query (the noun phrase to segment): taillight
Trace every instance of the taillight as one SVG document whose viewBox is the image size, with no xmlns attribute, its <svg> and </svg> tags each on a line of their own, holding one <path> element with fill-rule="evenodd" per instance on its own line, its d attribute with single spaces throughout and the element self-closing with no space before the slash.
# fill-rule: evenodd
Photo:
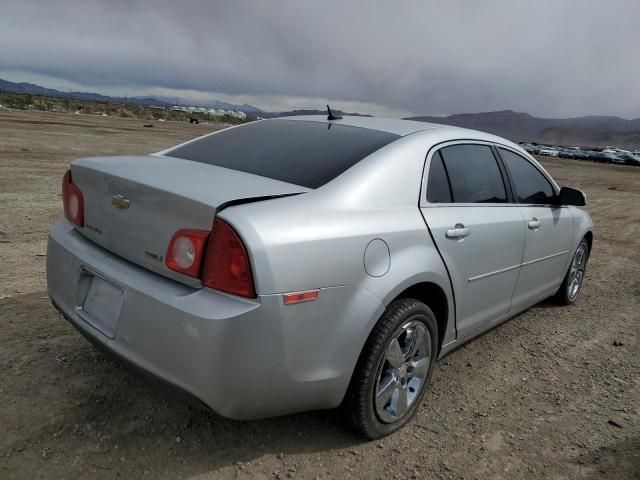
<svg viewBox="0 0 640 480">
<path fill-rule="evenodd" d="M 207 287 L 219 290 L 236 295 L 251 298 L 255 297 L 254 283 L 247 251 L 242 241 L 233 228 L 227 223 L 219 218 L 215 218 L 207 249 L 202 278 L 203 284 Z"/>
<path fill-rule="evenodd" d="M 79 188 L 72 183 L 71 171 L 69 169 L 63 177 L 62 188 L 64 212 L 66 218 L 72 223 L 79 226 L 84 226 L 84 206 L 83 195 Z"/>
<path fill-rule="evenodd" d="M 175 233 L 171 239 L 165 261 L 167 267 L 172 270 L 199 279 L 207 242 L 210 232 L 201 230 L 194 230 L 184 229 Z"/>
<path fill-rule="evenodd" d="M 200 230 L 179 230 L 172 236 L 167 252 L 165 262 L 167 267 L 172 270 L 196 278 L 201 278 L 204 286 L 247 298 L 255 298 L 255 292 L 248 254 L 242 241 L 233 228 L 227 223 L 219 218 L 215 218 L 211 232 Z"/>
</svg>

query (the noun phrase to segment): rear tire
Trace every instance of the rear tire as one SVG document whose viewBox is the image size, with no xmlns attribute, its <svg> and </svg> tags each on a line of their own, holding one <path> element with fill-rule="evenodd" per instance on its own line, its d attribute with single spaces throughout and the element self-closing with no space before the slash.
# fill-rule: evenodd
<svg viewBox="0 0 640 480">
<path fill-rule="evenodd" d="M 397 431 L 413 418 L 426 390 L 426 386 L 432 374 L 438 351 L 438 330 L 436 318 L 430 308 L 420 301 L 413 299 L 400 299 L 391 303 L 373 329 L 366 342 L 355 369 L 343 406 L 348 422 L 357 433 L 371 440 L 383 437 Z"/>
<path fill-rule="evenodd" d="M 581 289 L 584 279 L 588 259 L 590 251 L 586 238 L 583 238 L 575 251 L 567 272 L 559 289 L 554 298 L 560 305 L 570 305 L 575 302 Z"/>
</svg>

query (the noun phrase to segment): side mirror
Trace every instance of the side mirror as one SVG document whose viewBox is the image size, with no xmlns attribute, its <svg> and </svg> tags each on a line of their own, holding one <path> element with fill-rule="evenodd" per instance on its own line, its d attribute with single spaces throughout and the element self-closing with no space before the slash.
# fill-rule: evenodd
<svg viewBox="0 0 640 480">
<path fill-rule="evenodd" d="M 557 197 L 557 204 L 560 205 L 582 206 L 586 205 L 586 196 L 582 191 L 568 187 L 562 187 Z"/>
</svg>

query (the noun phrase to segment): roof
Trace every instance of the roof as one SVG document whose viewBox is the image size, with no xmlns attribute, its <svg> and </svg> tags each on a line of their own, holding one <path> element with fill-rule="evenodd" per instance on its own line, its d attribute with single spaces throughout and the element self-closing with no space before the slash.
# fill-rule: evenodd
<svg viewBox="0 0 640 480">
<path fill-rule="evenodd" d="M 341 119 L 329 121 L 326 115 L 302 115 L 298 116 L 280 117 L 272 120 L 277 120 L 284 119 L 288 120 L 309 121 L 324 123 L 332 123 L 384 131 L 398 135 L 403 136 L 420 131 L 442 127 L 442 125 L 431 123 L 417 121 L 394 119 L 378 117 L 352 116 L 345 116 Z"/>
<path fill-rule="evenodd" d="M 401 136 L 406 136 L 418 132 L 428 136 L 436 143 L 451 140 L 478 140 L 508 145 L 524 153 L 526 152 L 518 145 L 506 139 L 487 132 L 450 125 L 408 120 L 377 117 L 353 116 L 345 116 L 341 119 L 329 121 L 325 115 L 302 115 L 298 116 L 278 117 L 267 121 L 276 121 L 281 119 L 316 122 L 329 124 L 333 123 L 382 131 Z"/>
</svg>

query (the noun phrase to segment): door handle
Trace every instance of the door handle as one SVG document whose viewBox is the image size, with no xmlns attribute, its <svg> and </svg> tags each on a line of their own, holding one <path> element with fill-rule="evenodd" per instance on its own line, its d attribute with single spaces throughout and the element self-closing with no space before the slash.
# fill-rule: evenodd
<svg viewBox="0 0 640 480">
<path fill-rule="evenodd" d="M 466 227 L 461 223 L 457 223 L 453 229 L 446 230 L 445 234 L 447 238 L 454 239 L 462 239 L 470 234 L 470 229 Z"/>
<path fill-rule="evenodd" d="M 540 227 L 541 223 L 536 217 L 533 217 L 531 221 L 528 222 L 528 228 L 531 229 L 537 229 Z"/>
</svg>

